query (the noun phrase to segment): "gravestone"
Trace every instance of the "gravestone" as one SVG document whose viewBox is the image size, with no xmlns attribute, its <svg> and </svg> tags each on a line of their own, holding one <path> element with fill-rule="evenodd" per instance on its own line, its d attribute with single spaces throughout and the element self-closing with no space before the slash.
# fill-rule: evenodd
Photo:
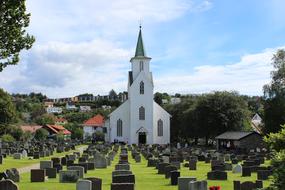
<svg viewBox="0 0 285 190">
<path fill-rule="evenodd" d="M 77 170 L 70 170 L 66 171 L 60 171 L 59 174 L 59 179 L 60 183 L 74 183 L 78 181 L 79 177 L 79 171 Z"/>
<path fill-rule="evenodd" d="M 130 170 L 130 165 L 128 164 L 119 164 L 115 165 L 115 170 Z"/>
<path fill-rule="evenodd" d="M 242 183 L 239 181 L 233 181 L 234 186 L 234 190 L 254 190 L 263 188 L 263 184 L 262 181 L 257 180 L 255 183 L 251 181 L 247 181 Z"/>
<path fill-rule="evenodd" d="M 45 168 L 46 172 L 46 176 L 49 178 L 56 178 L 57 173 L 57 169 L 55 168 Z"/>
<path fill-rule="evenodd" d="M 112 172 L 112 176 L 119 175 L 130 175 L 133 173 L 131 171 L 127 170 L 116 170 Z"/>
<path fill-rule="evenodd" d="M 89 178 L 85 178 L 86 180 L 90 180 L 92 184 L 91 190 L 102 190 L 102 179 L 98 178 L 91 177 Z"/>
<path fill-rule="evenodd" d="M 20 176 L 18 170 L 16 168 L 13 168 L 6 170 L 6 174 L 8 178 L 9 179 L 15 182 L 20 182 Z"/>
<path fill-rule="evenodd" d="M 92 190 L 92 182 L 89 180 L 83 180 L 81 179 L 77 181 L 76 186 L 76 190 Z"/>
<path fill-rule="evenodd" d="M 189 183 L 189 187 L 188 190 L 206 190 L 208 189 L 207 185 L 207 181 L 205 180 L 201 181 L 192 181 Z"/>
<path fill-rule="evenodd" d="M 12 180 L 8 179 L 6 180 L 0 180 L 0 190 L 19 190 L 19 189 L 16 183 L 15 184 Z"/>
<path fill-rule="evenodd" d="M 30 175 L 31 182 L 44 182 L 45 180 L 45 178 L 46 174 L 44 169 L 31 169 L 31 177 Z"/>
<path fill-rule="evenodd" d="M 270 175 L 271 175 L 271 171 L 267 170 L 260 170 L 258 171 L 257 172 L 257 179 L 260 180 L 267 180 Z"/>
<path fill-rule="evenodd" d="M 112 183 L 131 183 L 135 184 L 135 177 L 132 173 L 131 175 L 116 175 L 112 177 Z"/>
<path fill-rule="evenodd" d="M 178 177 L 178 190 L 187 190 L 190 182 L 192 181 L 196 181 L 196 178 L 194 177 Z"/>
<path fill-rule="evenodd" d="M 135 188 L 134 189 L 135 185 L 132 183 L 112 183 L 111 186 L 111 190 L 134 190 Z"/>
<path fill-rule="evenodd" d="M 167 166 L 165 168 L 165 178 L 167 179 L 171 177 L 171 171 L 176 171 L 177 169 L 175 166 L 171 165 Z"/>
<path fill-rule="evenodd" d="M 22 154 L 20 153 L 14 153 L 13 156 L 14 159 L 22 159 Z"/>
<path fill-rule="evenodd" d="M 79 178 L 83 178 L 84 176 L 84 167 L 80 166 L 70 166 L 66 168 L 68 169 L 66 170 L 74 170 L 78 171 L 79 177 Z"/>
<path fill-rule="evenodd" d="M 197 168 L 197 161 L 195 160 L 189 160 L 189 170 L 196 170 Z"/>
<path fill-rule="evenodd" d="M 178 179 L 180 176 L 180 172 L 178 171 L 171 171 L 170 174 L 171 172 L 170 176 L 171 174 L 171 185 L 177 185 L 178 183 Z"/>
<path fill-rule="evenodd" d="M 247 177 L 251 176 L 251 168 L 249 167 L 242 167 L 242 177 Z"/>
<path fill-rule="evenodd" d="M 99 156 L 96 160 L 95 164 L 95 168 L 107 168 L 107 161 L 105 157 L 101 156 Z"/>
<path fill-rule="evenodd" d="M 52 168 L 53 166 L 53 162 L 51 161 L 40 161 L 40 169 Z"/>
<path fill-rule="evenodd" d="M 158 163 L 158 174 L 165 174 L 165 167 L 169 165 L 169 163 Z"/>
<path fill-rule="evenodd" d="M 210 180 L 227 180 L 227 173 L 223 171 L 210 171 L 212 172 L 208 172 L 207 175 L 207 179 Z"/>
<path fill-rule="evenodd" d="M 239 165 L 237 165 L 233 168 L 232 173 L 242 173 L 242 166 L 238 164 Z"/>
</svg>

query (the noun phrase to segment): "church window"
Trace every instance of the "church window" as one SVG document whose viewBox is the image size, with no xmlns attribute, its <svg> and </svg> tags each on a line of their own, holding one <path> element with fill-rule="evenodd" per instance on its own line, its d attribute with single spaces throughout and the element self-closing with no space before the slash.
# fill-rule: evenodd
<svg viewBox="0 0 285 190">
<path fill-rule="evenodd" d="M 142 80 L 140 83 L 140 94 L 144 94 L 144 82 Z"/>
<path fill-rule="evenodd" d="M 145 120 L 145 109 L 142 105 L 139 109 L 139 120 Z"/>
<path fill-rule="evenodd" d="M 140 61 L 140 71 L 143 71 L 144 67 L 144 65 L 143 61 Z"/>
<path fill-rule="evenodd" d="M 159 136 L 163 136 L 163 122 L 160 118 L 157 123 L 158 135 Z"/>
<path fill-rule="evenodd" d="M 117 135 L 118 137 L 122 137 L 123 131 L 122 124 L 122 120 L 120 119 L 118 120 L 117 121 Z"/>
</svg>

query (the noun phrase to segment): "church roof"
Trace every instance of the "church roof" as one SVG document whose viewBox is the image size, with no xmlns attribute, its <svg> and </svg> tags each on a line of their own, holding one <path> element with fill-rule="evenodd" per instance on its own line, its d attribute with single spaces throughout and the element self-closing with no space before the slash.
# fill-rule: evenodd
<svg viewBox="0 0 285 190">
<path fill-rule="evenodd" d="M 135 57 L 142 56 L 142 57 L 146 56 L 143 43 L 141 28 L 141 25 L 140 27 L 139 33 L 138 37 L 137 44 L 136 48 Z"/>
</svg>

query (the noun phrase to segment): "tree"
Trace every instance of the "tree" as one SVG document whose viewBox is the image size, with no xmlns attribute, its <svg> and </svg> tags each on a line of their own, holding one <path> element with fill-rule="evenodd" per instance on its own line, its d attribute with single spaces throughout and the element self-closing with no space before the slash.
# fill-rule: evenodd
<svg viewBox="0 0 285 190">
<path fill-rule="evenodd" d="M 263 88 L 265 101 L 264 102 L 264 116 L 265 132 L 268 133 L 272 132 L 276 132 L 280 130 L 282 124 L 285 124 L 285 50 L 278 50 L 273 56 L 273 62 L 272 62 L 274 69 L 271 73 L 272 80 L 270 84 L 265 85 Z"/>
<path fill-rule="evenodd" d="M 19 54 L 21 50 L 26 49 L 30 49 L 35 40 L 35 38 L 26 33 L 25 27 L 26 29 L 29 24 L 30 18 L 30 14 L 27 14 L 26 11 L 25 0 L 1 0 L 0 3 L 0 72 L 7 66 L 17 64 L 19 61 Z"/>
<path fill-rule="evenodd" d="M 154 94 L 154 100 L 157 104 L 162 105 L 162 101 L 163 97 L 161 93 L 157 92 Z"/>
<path fill-rule="evenodd" d="M 77 128 L 73 130 L 71 136 L 72 139 L 83 139 L 83 129 L 81 128 Z"/>
<path fill-rule="evenodd" d="M 247 104 L 237 93 L 233 92 L 214 92 L 216 93 L 206 94 L 199 97 L 196 102 L 195 107 L 185 112 L 186 116 L 184 117 L 186 122 L 185 125 L 187 130 L 183 133 L 189 134 L 193 134 L 197 137 L 204 137 L 207 145 L 209 137 L 210 139 L 226 131 L 235 130 L 233 131 L 242 130 L 249 124 L 249 113 L 248 109 Z"/>
<path fill-rule="evenodd" d="M 36 123 L 39 125 L 55 124 L 55 116 L 50 114 L 44 114 L 40 116 L 36 119 Z"/>
<path fill-rule="evenodd" d="M 41 128 L 39 129 L 35 132 L 35 134 L 34 138 L 38 140 L 45 140 L 47 137 L 49 133 L 48 132 L 46 129 Z"/>
<path fill-rule="evenodd" d="M 17 127 L 13 127 L 9 130 L 11 131 L 10 134 L 18 141 L 20 141 L 22 138 L 23 134 L 23 130 L 21 128 Z"/>
<path fill-rule="evenodd" d="M 16 121 L 16 117 L 17 115 L 15 107 L 12 101 L 12 97 L 2 89 L 0 89 L 0 134 L 6 133 L 5 132 L 6 130 L 8 125 Z"/>
<path fill-rule="evenodd" d="M 267 136 L 269 137 L 265 137 L 265 141 L 273 152 L 273 157 L 271 161 L 272 166 L 274 167 L 273 174 L 273 184 L 271 185 L 271 189 L 277 189 L 275 190 L 283 189 L 285 186 L 285 125 L 283 125 L 278 133 L 271 133 Z"/>
</svg>

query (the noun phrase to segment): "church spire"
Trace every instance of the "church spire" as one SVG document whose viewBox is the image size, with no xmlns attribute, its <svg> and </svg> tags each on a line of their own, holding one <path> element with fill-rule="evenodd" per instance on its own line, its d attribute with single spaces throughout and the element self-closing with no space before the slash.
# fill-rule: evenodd
<svg viewBox="0 0 285 190">
<path fill-rule="evenodd" d="M 141 26 L 140 24 L 140 28 L 138 38 L 137 44 L 136 48 L 135 57 L 140 56 L 144 56 L 142 57 L 146 56 L 144 49 L 143 41 L 142 37 Z"/>
</svg>

